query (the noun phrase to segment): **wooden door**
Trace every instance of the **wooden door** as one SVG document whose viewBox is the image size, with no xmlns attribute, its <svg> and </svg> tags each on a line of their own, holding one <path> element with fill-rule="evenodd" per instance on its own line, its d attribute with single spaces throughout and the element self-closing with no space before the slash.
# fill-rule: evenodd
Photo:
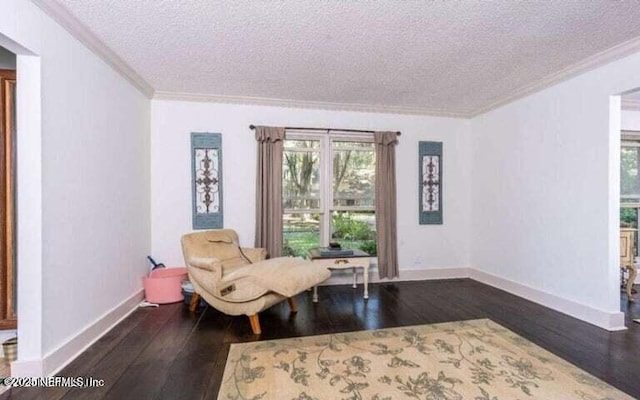
<svg viewBox="0 0 640 400">
<path fill-rule="evenodd" d="M 16 309 L 15 262 L 16 258 L 15 249 L 16 234 L 15 225 L 15 145 L 16 123 L 15 119 L 16 89 L 16 72 L 12 70 L 0 70 L 0 162 L 2 166 L 0 176 L 0 201 L 2 205 L 0 213 L 0 329 L 16 328 Z"/>
</svg>

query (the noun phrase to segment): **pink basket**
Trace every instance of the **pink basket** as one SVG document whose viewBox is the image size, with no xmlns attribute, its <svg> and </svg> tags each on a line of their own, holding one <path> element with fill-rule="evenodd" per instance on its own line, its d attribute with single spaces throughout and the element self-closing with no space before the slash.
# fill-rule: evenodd
<svg viewBox="0 0 640 400">
<path fill-rule="evenodd" d="M 187 269 L 183 267 L 175 268 L 157 269 L 151 272 L 150 276 L 143 278 L 143 284 L 145 292 L 146 301 L 151 303 L 164 304 L 179 302 L 185 300 L 181 290 L 181 282 L 187 278 Z"/>
</svg>

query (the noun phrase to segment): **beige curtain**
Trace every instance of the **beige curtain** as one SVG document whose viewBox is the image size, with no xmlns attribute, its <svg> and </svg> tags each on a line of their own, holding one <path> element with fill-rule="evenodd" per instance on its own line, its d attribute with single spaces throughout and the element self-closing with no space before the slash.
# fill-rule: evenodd
<svg viewBox="0 0 640 400">
<path fill-rule="evenodd" d="M 396 132 L 374 132 L 374 138 L 376 153 L 376 175 L 375 198 L 378 268 L 380 278 L 394 278 L 399 276 L 397 247 L 396 188 L 395 165 L 395 147 L 398 141 Z"/>
<path fill-rule="evenodd" d="M 285 129 L 281 127 L 256 126 L 255 135 L 258 142 L 256 192 L 256 227 L 255 246 L 265 248 L 270 258 L 281 256 L 282 250 L 282 179 L 283 141 L 285 137 Z"/>
</svg>

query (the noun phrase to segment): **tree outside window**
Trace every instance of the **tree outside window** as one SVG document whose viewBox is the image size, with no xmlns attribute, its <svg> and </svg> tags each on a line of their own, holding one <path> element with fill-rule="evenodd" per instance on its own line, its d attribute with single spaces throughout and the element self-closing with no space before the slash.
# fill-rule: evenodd
<svg viewBox="0 0 640 400">
<path fill-rule="evenodd" d="M 640 147 L 640 142 L 637 141 L 623 140 L 621 151 L 621 199 L 620 220 L 621 226 L 626 227 L 638 228 L 638 209 L 637 207 L 640 202 L 640 176 L 638 175 L 640 159 L 639 153 Z"/>
<path fill-rule="evenodd" d="M 321 136 L 295 136 L 288 134 L 289 139 L 285 140 L 285 147 L 283 161 L 283 219 L 284 255 L 304 256 L 309 249 L 328 245 L 329 242 L 338 242 L 345 248 L 361 249 L 372 255 L 376 255 L 375 212 L 374 206 L 375 182 L 375 151 L 372 142 L 335 135 L 325 134 Z"/>
</svg>

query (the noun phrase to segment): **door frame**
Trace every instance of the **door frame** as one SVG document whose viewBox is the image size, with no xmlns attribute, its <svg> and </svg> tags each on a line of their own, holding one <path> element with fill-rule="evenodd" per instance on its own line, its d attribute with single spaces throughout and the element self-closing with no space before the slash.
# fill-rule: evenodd
<svg viewBox="0 0 640 400">
<path fill-rule="evenodd" d="M 0 254 L 2 258 L 0 265 L 0 329 L 15 329 L 17 325 L 16 310 L 14 302 L 16 298 L 15 294 L 15 282 L 16 272 L 15 267 L 16 245 L 15 212 L 15 186 L 16 159 L 15 136 L 16 128 L 15 123 L 16 107 L 16 70 L 0 70 L 0 162 L 4 167 L 0 176 L 0 198 L 4 206 L 0 212 Z M 12 84 L 13 86 L 13 99 L 10 99 Z"/>
</svg>

